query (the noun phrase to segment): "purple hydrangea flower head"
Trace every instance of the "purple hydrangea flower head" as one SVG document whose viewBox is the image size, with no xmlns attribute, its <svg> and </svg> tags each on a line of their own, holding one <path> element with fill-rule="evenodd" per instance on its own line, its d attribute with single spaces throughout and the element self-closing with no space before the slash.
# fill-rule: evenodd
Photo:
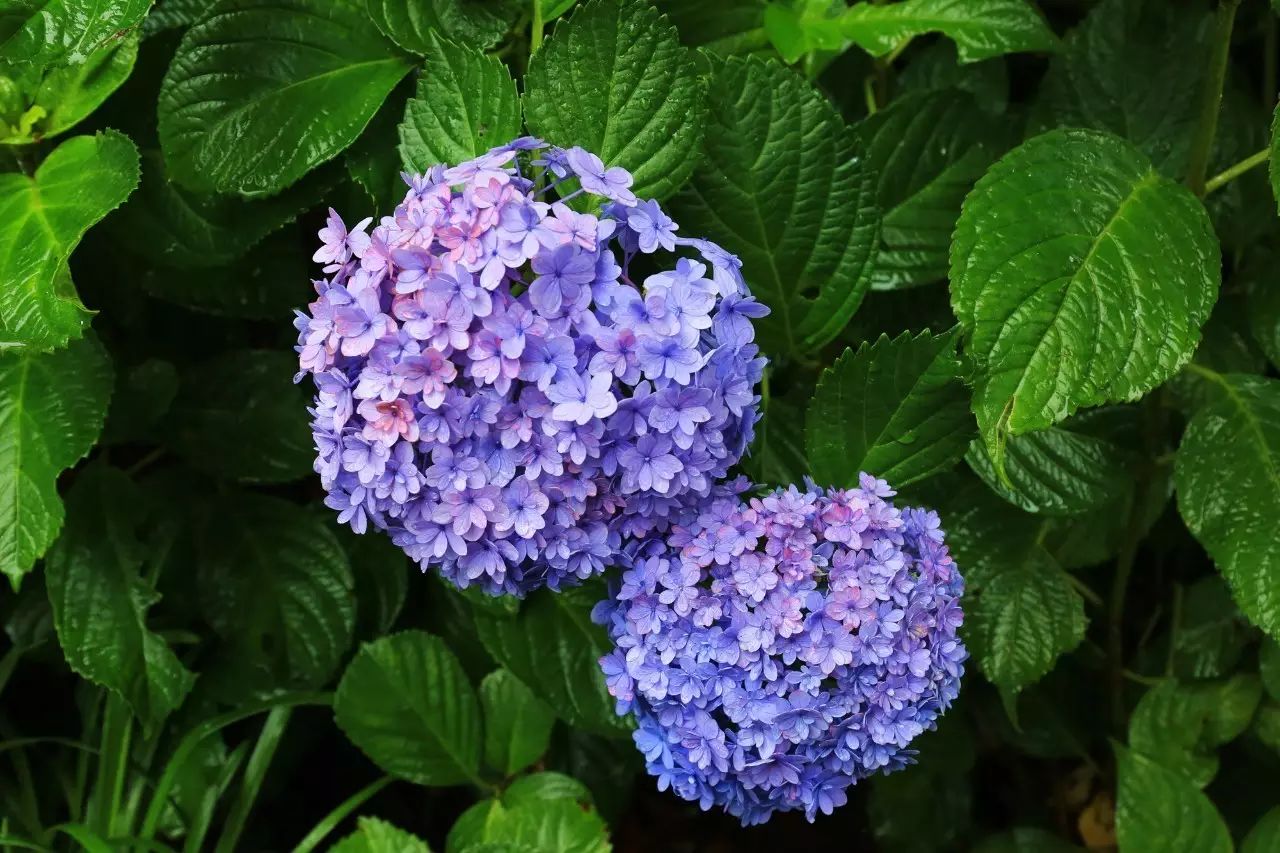
<svg viewBox="0 0 1280 853">
<path fill-rule="evenodd" d="M 884 481 L 862 474 L 858 488 L 818 490 L 810 483 L 743 500 L 744 480 L 717 486 L 706 500 L 681 512 L 665 535 L 628 542 L 622 549 L 623 574 L 610 599 L 597 605 L 593 618 L 606 625 L 615 647 L 600 663 L 619 713 L 634 712 L 638 726 L 633 736 L 658 784 L 707 809 L 714 803 L 748 824 L 765 822 L 775 811 L 802 810 L 810 820 L 845 803 L 847 788 L 871 774 L 898 771 L 913 760 L 912 739 L 932 727 L 957 696 L 967 653 L 957 634 L 964 581 L 946 546 L 937 515 L 925 509 L 897 508 L 888 500 L 895 494 Z"/>
<path fill-rule="evenodd" d="M 667 531 L 674 520 L 706 500 L 749 445 L 758 415 L 755 386 L 764 371 L 751 322 L 766 310 L 750 299 L 737 258 L 709 241 L 678 236 L 678 226 L 655 201 L 635 198 L 630 174 L 581 149 L 558 149 L 524 136 L 467 162 L 404 176 L 409 191 L 391 214 L 349 227 L 331 210 L 315 258 L 326 276 L 315 283 L 317 298 L 297 320 L 301 376 L 312 374 L 317 390 L 312 423 L 326 503 L 357 531 L 382 530 L 424 567 L 433 566 L 458 585 L 520 595 L 540 586 L 560 589 L 604 570 L 632 541 Z M 690 588 L 677 585 L 668 596 L 683 609 L 692 605 Z"/>
</svg>

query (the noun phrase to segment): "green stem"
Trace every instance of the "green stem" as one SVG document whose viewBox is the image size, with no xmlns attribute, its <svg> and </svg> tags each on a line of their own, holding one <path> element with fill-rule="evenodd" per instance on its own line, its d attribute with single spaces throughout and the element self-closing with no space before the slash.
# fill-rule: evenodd
<svg viewBox="0 0 1280 853">
<path fill-rule="evenodd" d="M 185 736 L 174 751 L 157 783 L 143 821 L 140 838 L 151 839 L 155 835 L 172 787 L 185 764 L 201 742 L 227 726 L 278 707 L 294 707 L 302 705 L 317 705 L 326 706 L 332 704 L 332 694 L 320 693 L 294 693 L 286 694 L 214 717 L 196 726 Z"/>
<path fill-rule="evenodd" d="M 1207 195 L 1213 192 L 1252 169 L 1268 161 L 1271 155 L 1270 147 L 1262 150 L 1239 162 L 1206 181 L 1204 187 L 1204 194 Z"/>
<path fill-rule="evenodd" d="M 1067 577 L 1069 582 L 1085 600 L 1096 606 L 1101 607 L 1106 604 L 1100 595 L 1073 574 L 1067 573 Z"/>
<path fill-rule="evenodd" d="M 293 712 L 291 707 L 275 707 L 269 712 L 246 766 L 239 793 L 232 806 L 216 849 L 217 853 L 230 853 L 234 851 L 275 753 Z"/>
<path fill-rule="evenodd" d="M 1228 62 L 1235 16 L 1240 0 L 1221 0 L 1215 15 L 1209 68 L 1201 95 L 1200 113 L 1192 143 L 1188 164 L 1187 185 L 1199 198 L 1205 195 L 1205 182 L 1216 132 Z"/>
<path fill-rule="evenodd" d="M 319 822 L 315 826 L 294 849 L 292 853 L 309 853 L 319 845 L 343 820 L 393 781 L 393 777 L 385 776 L 364 787 L 335 808 Z"/>
<path fill-rule="evenodd" d="M 87 824 L 92 830 L 105 837 L 117 834 L 116 823 L 120 818 L 133 728 L 131 712 L 125 700 L 116 693 L 108 693 L 102 723 L 102 731 L 97 772 L 97 779 L 87 814 Z"/>
<path fill-rule="evenodd" d="M 208 833 L 219 798 L 227 789 L 235 777 L 249 750 L 249 744 L 245 742 L 240 744 L 228 755 L 215 785 L 207 786 L 203 792 L 195 814 L 187 817 L 184 853 L 199 853 L 204 847 L 204 840 Z"/>
<path fill-rule="evenodd" d="M 530 54 L 536 53 L 542 44 L 544 24 L 542 6 L 542 0 L 532 0 L 532 14 L 530 38 Z"/>
</svg>

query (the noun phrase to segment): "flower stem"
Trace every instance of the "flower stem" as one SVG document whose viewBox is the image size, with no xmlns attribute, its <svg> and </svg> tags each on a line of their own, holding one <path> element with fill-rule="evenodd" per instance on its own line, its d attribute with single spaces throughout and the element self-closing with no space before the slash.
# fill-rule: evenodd
<svg viewBox="0 0 1280 853">
<path fill-rule="evenodd" d="M 1267 162 L 1270 158 L 1270 148 L 1266 148 L 1235 164 L 1205 182 L 1204 194 L 1208 195 L 1257 166 Z"/>
<path fill-rule="evenodd" d="M 1201 95 L 1200 114 L 1193 139 L 1188 164 L 1187 185 L 1199 197 L 1204 197 L 1206 189 L 1205 182 L 1216 133 L 1235 17 L 1240 0 L 1221 0 L 1214 18 L 1211 53 L 1208 72 Z"/>
<path fill-rule="evenodd" d="M 530 40 L 530 54 L 536 53 L 543 41 L 543 33 L 544 25 L 542 7 L 542 0 L 532 0 L 532 14 Z"/>
<path fill-rule="evenodd" d="M 393 781 L 393 777 L 385 776 L 363 788 L 337 806 L 320 821 L 294 849 L 292 853 L 309 853 L 319 845 L 343 820 Z"/>
</svg>

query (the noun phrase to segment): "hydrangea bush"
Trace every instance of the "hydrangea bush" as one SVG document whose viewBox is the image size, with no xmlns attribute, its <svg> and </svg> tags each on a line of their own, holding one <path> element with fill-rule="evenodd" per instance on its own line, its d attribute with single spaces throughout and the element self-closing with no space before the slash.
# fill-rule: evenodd
<svg viewBox="0 0 1280 853">
<path fill-rule="evenodd" d="M 315 283 L 318 299 L 298 319 L 300 364 L 317 385 L 312 427 L 327 504 L 359 534 L 371 527 L 384 531 L 425 569 L 430 564 L 462 588 L 475 584 L 496 595 L 573 584 L 604 571 L 628 540 L 665 531 L 673 514 L 706 498 L 749 446 L 758 414 L 754 387 L 763 370 L 751 322 L 768 311 L 747 292 L 737 258 L 707 240 L 677 235 L 678 226 L 654 200 L 637 200 L 629 173 L 580 148 L 560 149 L 526 136 L 473 160 L 404 177 L 409 189 L 400 205 L 367 233 L 369 218 L 349 230 L 332 210 L 314 258 L 327 275 Z"/>
<path fill-rule="evenodd" d="M 874 773 L 899 770 L 912 760 L 911 743 L 956 699 L 967 653 L 959 637 L 963 580 L 945 545 L 938 516 L 929 510 L 893 507 L 889 485 L 864 473 L 857 488 L 846 490 L 790 487 L 747 499 L 736 496 L 747 484 L 729 484 L 724 494 L 685 516 L 667 536 L 631 543 L 622 559 L 621 586 L 593 614 L 607 625 L 616 648 L 600 661 L 620 713 L 634 711 L 638 725 L 633 737 L 659 787 L 706 807 L 717 804 L 747 824 L 764 822 L 777 810 L 803 809 L 810 820 L 847 802 L 846 788 Z"/>
<path fill-rule="evenodd" d="M 1280 5 L 1258 0 L 20 0 L 0 3 L 0 574 L 0 848 L 44 850 L 536 851 L 685 850 L 1276 850 L 1280 845 L 1280 567 L 1272 531 L 1280 509 L 1280 305 L 1276 146 Z"/>
</svg>

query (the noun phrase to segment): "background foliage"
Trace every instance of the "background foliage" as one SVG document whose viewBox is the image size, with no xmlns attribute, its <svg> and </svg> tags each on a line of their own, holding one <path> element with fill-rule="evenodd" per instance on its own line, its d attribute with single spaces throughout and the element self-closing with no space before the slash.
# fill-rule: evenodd
<svg viewBox="0 0 1280 853">
<path fill-rule="evenodd" d="M 1280 229 L 1266 172 L 1277 87 L 1277 16 L 1264 0 L 705 0 L 8 0 L 0 4 L 0 564 L 6 645 L 0 660 L 0 846 L 9 849 L 576 850 L 844 846 L 897 850 L 1280 850 L 1280 554 L 1272 530 L 1280 512 Z M 316 499 L 303 389 L 294 387 L 290 309 L 307 301 L 313 237 L 329 205 L 357 218 L 395 203 L 400 172 L 467 158 L 527 130 L 560 145 L 581 145 L 636 174 L 636 193 L 661 198 L 687 233 L 709 236 L 741 257 L 754 294 L 773 309 L 758 337 L 772 363 L 763 390 L 764 419 L 746 471 L 759 483 L 849 484 L 865 468 L 940 511 L 969 586 L 965 633 L 974 661 L 959 704 L 920 744 L 919 767 L 860 786 L 849 806 L 809 827 L 788 814 L 749 832 L 652 789 L 595 665 L 607 640 L 587 617 L 600 585 L 518 601 L 460 593 L 413 569 L 390 543 L 338 529 Z"/>
</svg>

